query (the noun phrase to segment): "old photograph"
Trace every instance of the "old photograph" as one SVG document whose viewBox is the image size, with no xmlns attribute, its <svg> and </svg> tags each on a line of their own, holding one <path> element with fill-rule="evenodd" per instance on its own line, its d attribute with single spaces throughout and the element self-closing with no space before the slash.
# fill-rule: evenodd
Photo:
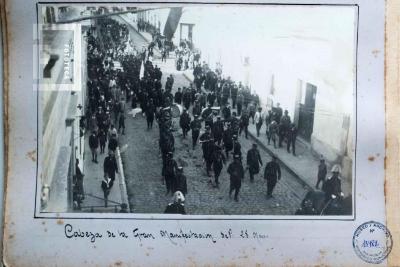
<svg viewBox="0 0 400 267">
<path fill-rule="evenodd" d="M 355 178 L 356 116 L 357 7 L 349 5 L 323 5 L 153 4 L 48 4 L 38 4 L 37 46 L 38 144 L 36 214 L 55 213 L 99 213 L 178 214 L 188 218 L 192 215 L 235 215 L 290 216 L 352 216 L 354 212 L 354 182 Z"/>
</svg>

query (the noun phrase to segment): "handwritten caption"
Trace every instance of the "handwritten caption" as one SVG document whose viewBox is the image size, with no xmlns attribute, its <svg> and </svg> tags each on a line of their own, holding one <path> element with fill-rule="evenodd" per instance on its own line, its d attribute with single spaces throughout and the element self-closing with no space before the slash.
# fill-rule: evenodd
<svg viewBox="0 0 400 267">
<path fill-rule="evenodd" d="M 210 232 L 198 232 L 190 230 L 186 230 L 180 229 L 174 232 L 165 230 L 161 230 L 149 232 L 143 231 L 138 228 L 133 227 L 131 231 L 113 230 L 106 230 L 99 232 L 82 230 L 78 228 L 74 228 L 71 224 L 65 224 L 64 231 L 65 237 L 69 239 L 85 239 L 93 243 L 99 240 L 106 239 L 134 239 L 140 242 L 147 240 L 168 239 L 172 244 L 176 245 L 180 242 L 187 242 L 193 240 L 208 240 L 212 243 L 217 243 L 217 240 L 242 239 L 252 239 L 260 241 L 269 237 L 267 235 L 253 231 L 250 231 L 246 229 L 235 231 L 230 228 L 229 229 L 212 233 Z"/>
</svg>

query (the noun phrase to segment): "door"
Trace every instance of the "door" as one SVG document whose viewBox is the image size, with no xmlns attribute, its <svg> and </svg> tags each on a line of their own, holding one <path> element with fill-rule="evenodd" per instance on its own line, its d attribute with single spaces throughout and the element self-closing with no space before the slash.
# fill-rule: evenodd
<svg viewBox="0 0 400 267">
<path fill-rule="evenodd" d="M 299 112 L 298 134 L 307 141 L 311 141 L 311 136 L 313 132 L 314 115 L 315 109 L 316 98 L 317 86 L 307 83 L 306 86 L 304 103 L 300 103 Z"/>
</svg>

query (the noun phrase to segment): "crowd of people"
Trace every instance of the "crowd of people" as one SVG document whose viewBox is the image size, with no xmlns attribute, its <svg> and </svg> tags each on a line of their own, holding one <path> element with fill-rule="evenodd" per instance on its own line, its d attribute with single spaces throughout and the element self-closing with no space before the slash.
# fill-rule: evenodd
<svg viewBox="0 0 400 267">
<path fill-rule="evenodd" d="M 239 194 L 245 171 L 249 170 L 250 182 L 254 182 L 254 176 L 259 173 L 263 163 L 256 143 L 246 154 L 246 160 L 243 155 L 239 137 L 243 134 L 248 138 L 248 127 L 251 121 L 256 127 L 258 137 L 264 121 L 269 144 L 271 140 L 274 146 L 282 147 L 286 140 L 287 150 L 295 155 L 296 127 L 292 122 L 287 110 L 283 111 L 279 104 L 263 113 L 258 95 L 254 93 L 246 86 L 232 81 L 230 77 L 223 77 L 221 68 L 214 71 L 204 62 L 200 64 L 200 52 L 192 64 L 194 80 L 189 86 L 180 88 L 173 94 L 174 80 L 173 75 L 167 76 L 164 88 L 161 82 L 163 73 L 159 67 L 152 62 L 152 46 L 139 53 L 127 53 L 126 47 L 131 43 L 127 26 L 109 18 L 98 18 L 96 24 L 88 32 L 87 62 L 88 76 L 87 88 L 88 92 L 87 127 L 91 132 L 89 140 L 93 164 L 97 164 L 97 153 L 100 146 L 100 153 L 105 153 L 105 147 L 108 142 L 108 154 L 103 163 L 104 177 L 101 186 L 106 200 L 113 185 L 118 168 L 114 152 L 118 146 L 118 134 L 125 134 L 125 106 L 135 109 L 139 108 L 146 118 L 148 131 L 152 129 L 154 120 L 159 124 L 159 144 L 162 164 L 161 175 L 166 188 L 166 195 L 174 194 L 174 202 L 168 205 L 165 212 L 186 214 L 183 203 L 188 192 L 187 179 L 183 168 L 174 157 L 176 153 L 173 121 L 175 104 L 182 106 L 182 111 L 179 117 L 179 125 L 182 130 L 182 137 L 186 138 L 191 130 L 192 150 L 197 149 L 197 144 L 201 144 L 206 172 L 210 178 L 209 182 L 217 189 L 220 185 L 219 177 L 224 165 L 228 164 L 227 171 L 230 177 L 229 197 L 234 193 L 234 200 L 239 202 Z M 267 182 L 267 198 L 271 198 L 276 184 L 281 178 L 281 171 L 277 158 L 272 156 L 272 160 L 265 165 L 264 178 Z M 214 181 L 210 179 L 213 173 Z M 228 165 L 231 156 L 233 159 Z"/>
<path fill-rule="evenodd" d="M 190 69 L 194 69 L 196 65 L 200 62 L 201 55 L 200 51 L 193 49 L 192 44 L 186 40 L 183 40 L 180 44 L 180 45 L 175 48 L 175 61 L 176 69 L 179 71 L 184 71 Z"/>
</svg>

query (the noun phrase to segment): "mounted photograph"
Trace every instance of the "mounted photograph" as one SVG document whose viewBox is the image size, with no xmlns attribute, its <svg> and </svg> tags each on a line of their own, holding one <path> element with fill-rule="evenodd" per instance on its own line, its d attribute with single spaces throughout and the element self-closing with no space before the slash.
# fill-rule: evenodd
<svg viewBox="0 0 400 267">
<path fill-rule="evenodd" d="M 220 4 L 155 4 L 136 3 L 60 4 L 38 3 L 38 23 L 35 27 L 37 47 L 34 72 L 38 106 L 36 215 L 99 213 L 114 216 L 121 213 L 128 213 L 135 218 L 153 216 L 163 218 L 259 218 L 325 218 L 329 216 L 354 216 L 356 130 L 357 7 L 353 5 L 292 5 L 262 4 L 258 5 Z"/>
</svg>

